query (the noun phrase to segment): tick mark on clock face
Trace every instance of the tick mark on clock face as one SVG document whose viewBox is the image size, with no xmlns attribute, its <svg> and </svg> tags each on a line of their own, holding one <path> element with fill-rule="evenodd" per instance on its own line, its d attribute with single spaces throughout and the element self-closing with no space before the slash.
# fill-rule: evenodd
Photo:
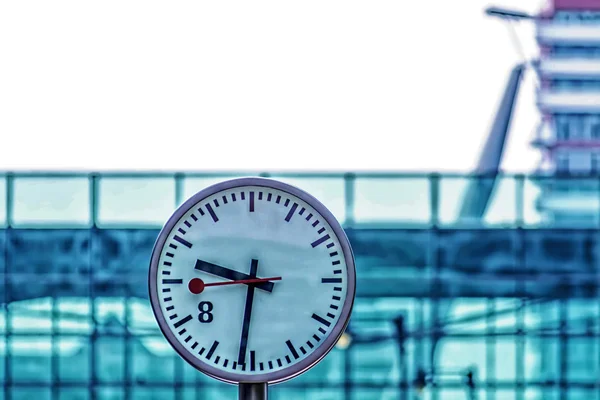
<svg viewBox="0 0 600 400">
<path fill-rule="evenodd" d="M 219 342 L 215 340 L 212 345 L 207 354 L 206 358 L 209 360 L 210 360 L 216 349 L 219 344 Z"/>
<path fill-rule="evenodd" d="M 206 205 L 205 205 L 210 215 L 214 222 L 218 222 L 219 220 L 213 209 L 211 205 L 207 203 Z"/>
<path fill-rule="evenodd" d="M 178 242 L 188 248 L 192 248 L 192 244 L 186 240 L 177 235 L 175 235 L 174 238 L 174 240 Z"/>
<path fill-rule="evenodd" d="M 298 359 L 299 357 L 299 353 L 298 355 L 297 351 L 289 339 L 288 341 L 287 339 L 286 344 L 287 346 L 290 351 L 295 359 Z"/>
<path fill-rule="evenodd" d="M 181 279 L 163 279 L 162 282 L 164 284 L 182 284 L 183 282 L 183 280 Z"/>
<path fill-rule="evenodd" d="M 290 209 L 288 213 L 285 218 L 285 221 L 288 222 L 290 221 L 294 214 L 298 206 L 297 202 L 296 204 L 295 202 L 292 207 Z"/>
<path fill-rule="evenodd" d="M 314 313 L 312 314 L 312 318 L 324 325 L 328 327 L 332 324 L 331 323 L 320 316 Z"/>
<path fill-rule="evenodd" d="M 318 239 L 311 243 L 311 246 L 314 248 L 318 246 L 329 239 L 331 239 L 330 238 L 329 234 L 326 235 Z"/>
<path fill-rule="evenodd" d="M 193 319 L 194 318 L 190 315 L 187 315 L 187 316 L 178 321 L 174 324 L 174 327 L 177 328 L 185 324 Z"/>
</svg>

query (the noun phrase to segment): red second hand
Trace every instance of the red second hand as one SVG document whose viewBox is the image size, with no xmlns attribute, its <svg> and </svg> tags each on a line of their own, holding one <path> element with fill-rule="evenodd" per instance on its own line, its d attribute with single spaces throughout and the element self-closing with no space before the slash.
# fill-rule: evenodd
<svg viewBox="0 0 600 400">
<path fill-rule="evenodd" d="M 274 277 L 270 278 L 258 278 L 242 280 L 231 281 L 211 283 L 206 284 L 202 279 L 198 278 L 194 278 L 189 282 L 188 287 L 191 293 L 195 294 L 199 294 L 203 292 L 205 287 L 214 286 L 219 286 L 237 284 L 257 283 L 281 280 L 281 277 Z"/>
</svg>

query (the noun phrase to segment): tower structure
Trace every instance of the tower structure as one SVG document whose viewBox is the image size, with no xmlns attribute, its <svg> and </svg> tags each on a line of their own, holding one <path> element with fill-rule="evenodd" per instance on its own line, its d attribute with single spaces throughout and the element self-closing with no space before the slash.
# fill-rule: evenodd
<svg viewBox="0 0 600 400">
<path fill-rule="evenodd" d="M 542 119 L 533 144 L 542 151 L 542 161 L 538 171 L 542 179 L 538 181 L 541 192 L 536 205 L 546 219 L 553 222 L 584 223 L 597 222 L 599 217 L 600 201 L 598 194 L 598 185 L 600 181 L 600 0 L 552 0 L 537 18 L 537 39 L 540 49 L 540 57 L 537 66 L 540 82 L 537 94 L 537 103 Z"/>
</svg>

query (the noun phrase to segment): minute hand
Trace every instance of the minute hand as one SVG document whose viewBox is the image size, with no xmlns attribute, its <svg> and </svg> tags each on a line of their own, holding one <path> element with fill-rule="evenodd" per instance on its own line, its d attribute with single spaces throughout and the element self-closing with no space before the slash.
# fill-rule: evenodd
<svg viewBox="0 0 600 400">
<path fill-rule="evenodd" d="M 227 279 L 234 281 L 256 279 L 256 277 L 246 274 L 227 268 L 205 261 L 201 260 L 196 261 L 195 269 L 198 270 Z M 274 286 L 273 282 L 262 282 L 258 283 L 245 283 L 251 285 L 250 284 L 257 288 L 268 292 L 272 292 Z"/>
</svg>

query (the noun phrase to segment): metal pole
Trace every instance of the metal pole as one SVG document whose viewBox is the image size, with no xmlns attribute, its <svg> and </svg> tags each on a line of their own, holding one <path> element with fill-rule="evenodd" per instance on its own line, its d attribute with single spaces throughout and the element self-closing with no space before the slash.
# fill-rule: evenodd
<svg viewBox="0 0 600 400">
<path fill-rule="evenodd" d="M 268 396 L 268 383 L 239 383 L 239 393 L 238 400 L 267 400 Z"/>
</svg>

